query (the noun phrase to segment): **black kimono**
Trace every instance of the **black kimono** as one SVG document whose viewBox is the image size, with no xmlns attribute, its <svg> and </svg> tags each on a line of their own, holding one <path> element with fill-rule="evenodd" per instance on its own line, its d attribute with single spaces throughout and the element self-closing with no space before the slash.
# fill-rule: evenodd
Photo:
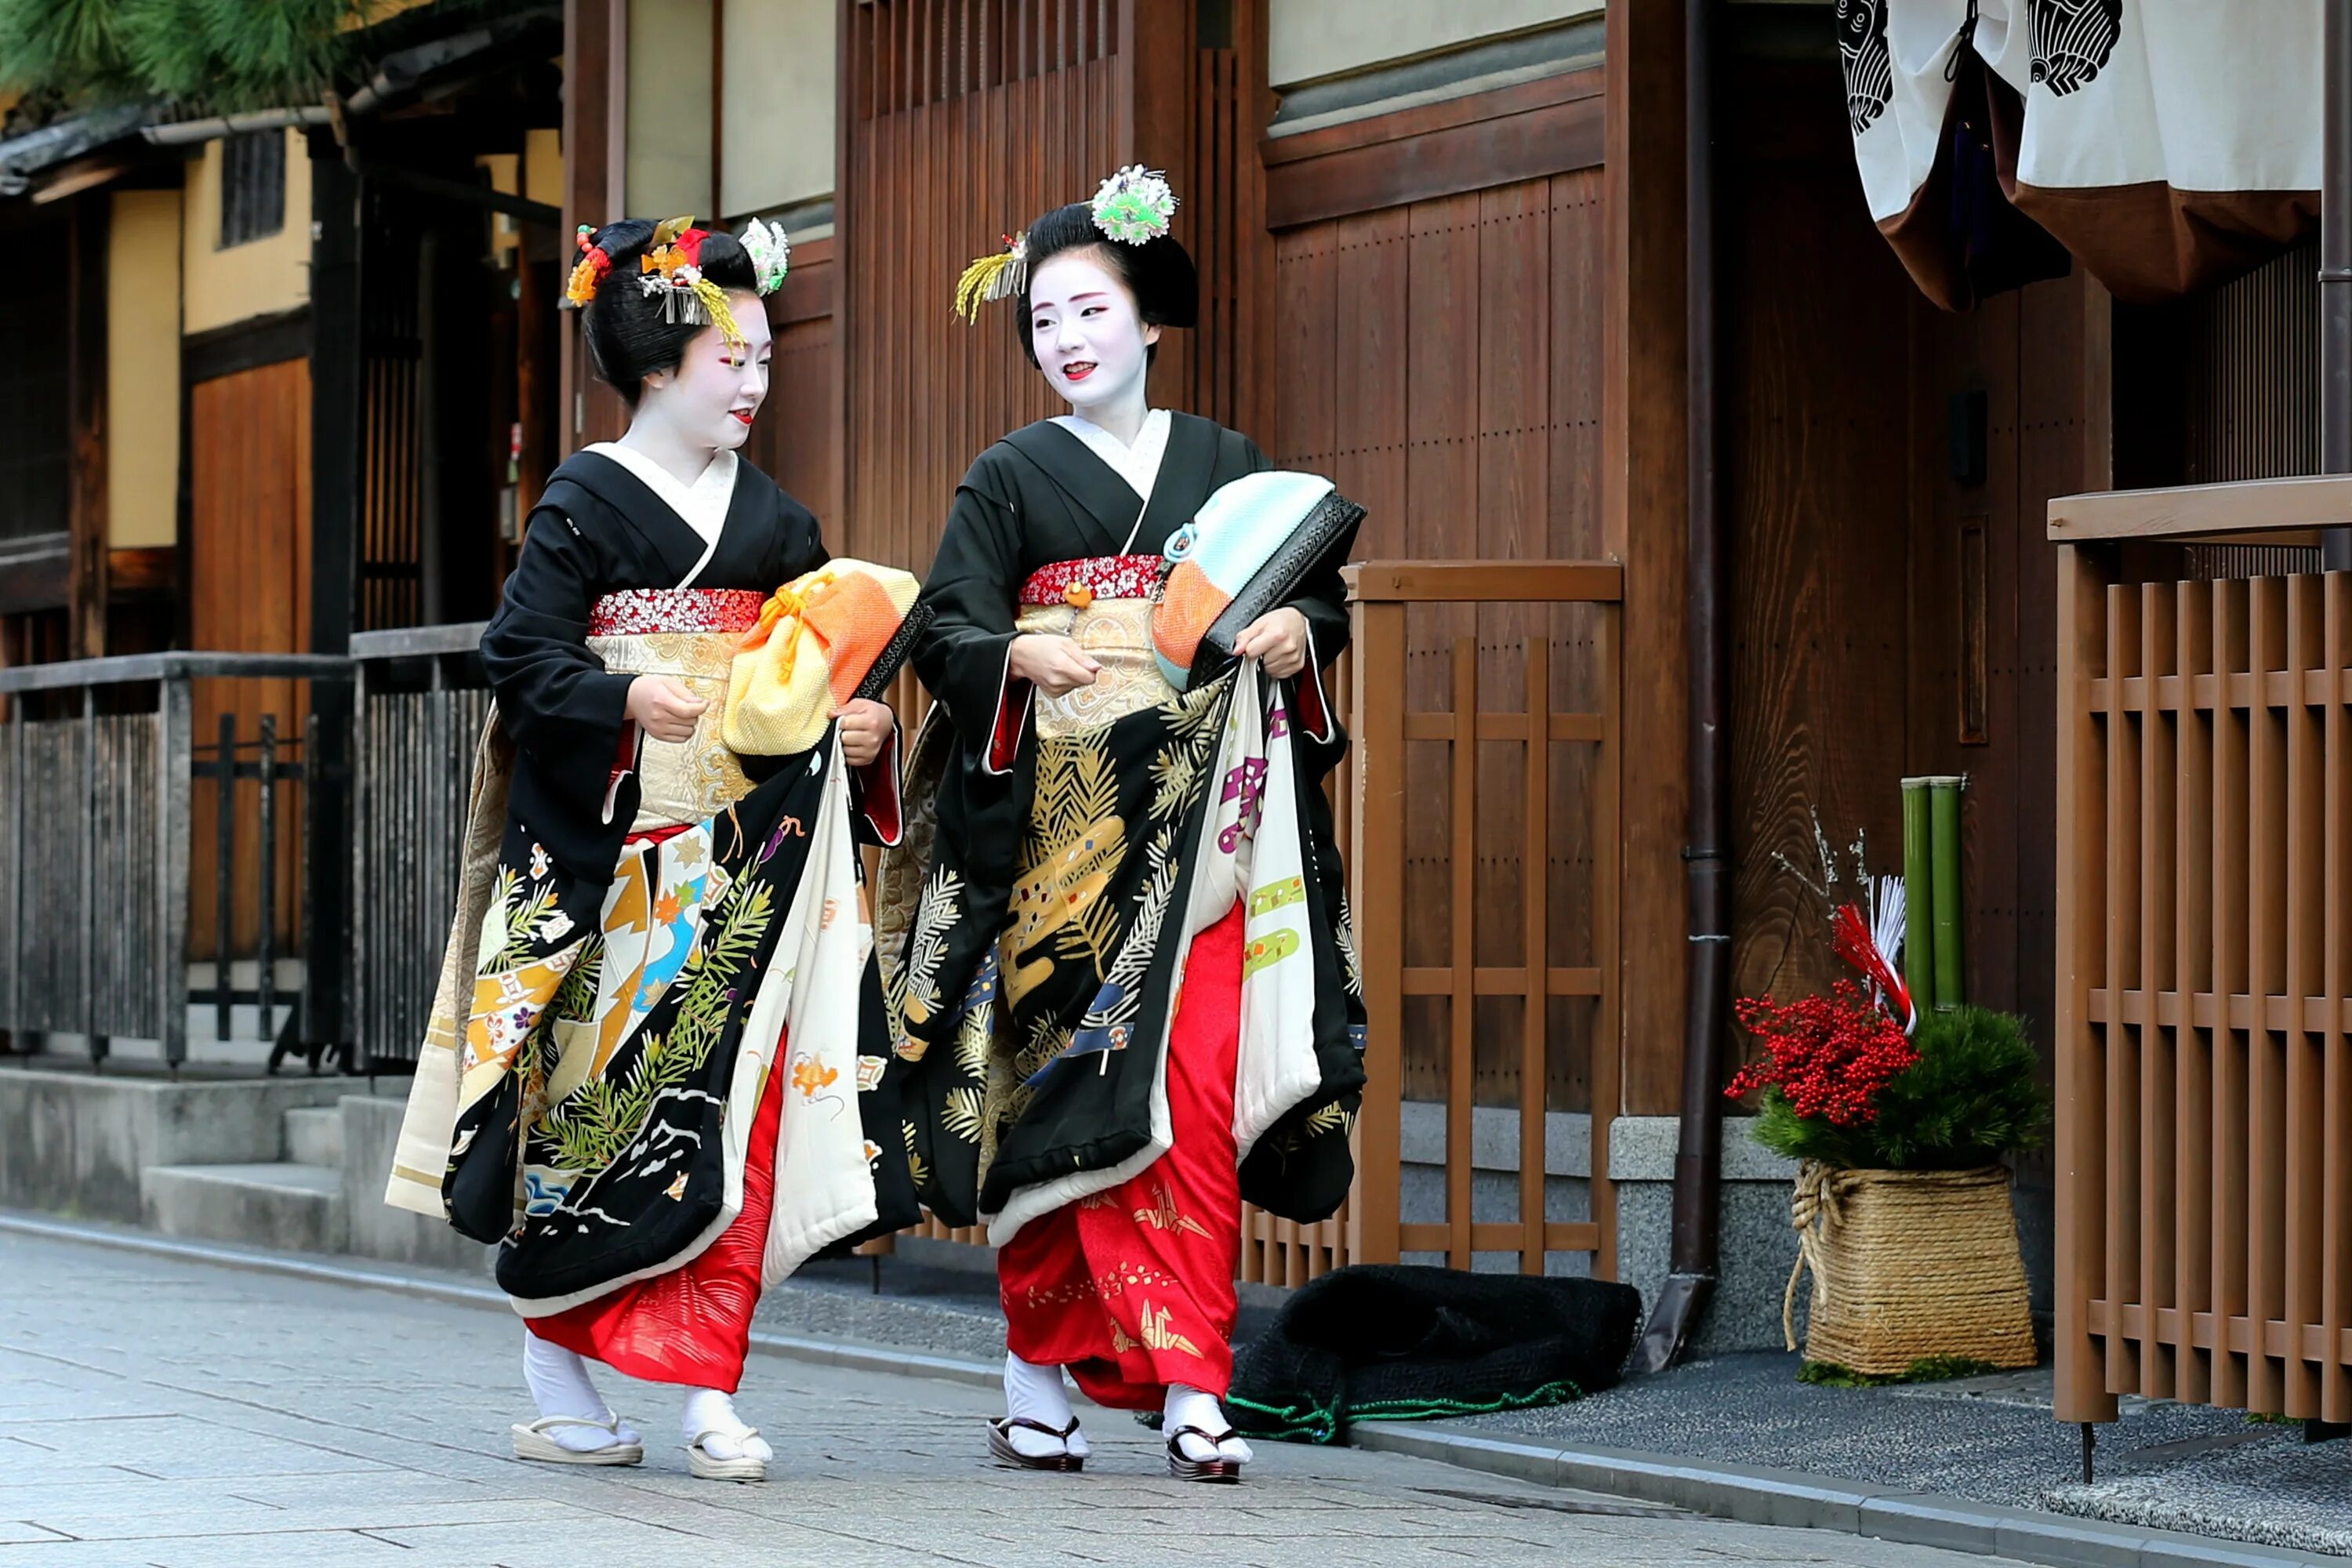
<svg viewBox="0 0 2352 1568">
<path fill-rule="evenodd" d="M 1187 911 L 1204 828 L 1213 841 L 1219 811 L 1255 817 L 1262 758 L 1219 799 L 1213 771 L 1230 727 L 1255 758 L 1268 738 L 1296 744 L 1290 802 L 1313 939 L 1297 964 L 1313 980 L 1313 1025 L 1299 1037 L 1318 1079 L 1244 1151 L 1243 1195 L 1272 1212 L 1307 1221 L 1333 1212 L 1352 1175 L 1344 1131 L 1360 1080 L 1360 1020 L 1339 858 L 1319 783 L 1346 743 L 1315 679 L 1273 684 L 1248 671 L 1249 714 L 1236 714 L 1237 668 L 1195 669 L 1185 692 L 1171 691 L 1150 667 L 1147 627 L 1163 545 L 1220 487 L 1270 466 L 1248 438 L 1209 421 L 1177 414 L 1148 504 L 1076 435 L 1049 420 L 1016 431 L 980 455 L 961 485 L 924 596 L 936 613 L 915 654 L 918 671 L 940 701 L 909 766 L 908 844 L 887 858 L 877 929 L 917 1069 L 906 1090 L 919 1179 L 930 1207 L 960 1224 L 988 1216 L 1003 1240 L 1029 1217 L 1114 1183 L 1170 1142 L 1160 1063 L 1187 943 L 1223 910 Z M 1104 664 L 1097 686 L 1049 703 L 1006 679 L 1007 652 L 1019 632 L 1062 627 Z M 1328 664 L 1346 644 L 1342 541 L 1292 602 L 1308 621 L 1316 664 Z"/>
<path fill-rule="evenodd" d="M 898 1228 L 916 1217 L 880 988 L 866 922 L 835 918 L 860 903 L 850 780 L 829 728 L 815 749 L 791 757 L 744 758 L 719 739 L 733 651 L 773 590 L 826 561 L 814 517 L 748 464 L 736 462 L 723 524 L 709 540 L 619 461 L 590 450 L 566 460 L 534 510 L 523 554 L 481 647 L 499 702 L 479 753 L 460 902 L 387 1199 L 501 1245 L 497 1275 L 536 1332 L 645 1378 L 731 1389 L 759 1289 L 816 1253 Z M 644 737 L 625 712 L 629 683 L 649 674 L 678 680 L 709 704 L 687 742 Z"/>
<path fill-rule="evenodd" d="M 625 707 L 634 672 L 611 672 L 587 645 L 597 601 L 625 591 L 676 591 L 691 574 L 693 589 L 767 593 L 829 560 L 814 514 L 750 464 L 740 462 L 725 524 L 712 546 L 626 467 L 593 450 L 575 454 L 558 468 L 531 513 L 524 548 L 480 644 L 481 658 L 517 752 L 510 790 L 510 809 L 535 827 L 555 860 L 591 881 L 609 879 L 616 853 L 636 813 L 641 784 L 631 765 L 608 802 L 616 763 L 637 741 Z"/>
</svg>

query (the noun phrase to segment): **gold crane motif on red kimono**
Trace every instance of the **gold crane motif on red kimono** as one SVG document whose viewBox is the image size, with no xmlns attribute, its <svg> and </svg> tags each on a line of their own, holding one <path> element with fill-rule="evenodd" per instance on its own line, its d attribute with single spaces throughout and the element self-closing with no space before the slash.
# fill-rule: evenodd
<svg viewBox="0 0 2352 1568">
<path fill-rule="evenodd" d="M 1140 1341 L 1129 1336 L 1115 1318 L 1111 1322 L 1114 1351 L 1120 1353 L 1140 1348 L 1160 1352 L 1175 1352 L 1201 1358 L 1202 1352 L 1196 1343 L 1169 1327 L 1170 1309 L 1163 1307 L 1156 1310 L 1145 1300 L 1139 1321 Z"/>
<path fill-rule="evenodd" d="M 1153 1204 L 1135 1209 L 1132 1215 L 1137 1222 L 1148 1224 L 1160 1230 L 1181 1234 L 1189 1232 L 1207 1238 L 1212 1235 L 1204 1226 L 1178 1209 L 1171 1184 L 1163 1178 L 1154 1184 L 1152 1189 Z"/>
</svg>

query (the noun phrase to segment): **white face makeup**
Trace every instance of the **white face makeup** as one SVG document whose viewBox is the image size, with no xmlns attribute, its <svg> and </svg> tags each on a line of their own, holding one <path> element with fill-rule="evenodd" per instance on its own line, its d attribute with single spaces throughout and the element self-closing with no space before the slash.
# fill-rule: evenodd
<svg viewBox="0 0 2352 1568">
<path fill-rule="evenodd" d="M 1041 371 L 1056 395 L 1081 415 L 1127 403 L 1142 404 L 1148 345 L 1159 341 L 1160 328 L 1141 323 L 1132 293 L 1089 248 L 1058 253 L 1032 272 L 1029 281 L 1031 342 Z"/>
<path fill-rule="evenodd" d="M 768 394 L 772 337 L 760 297 L 747 291 L 730 291 L 729 306 L 746 341 L 740 349 L 731 348 L 717 327 L 705 328 L 690 341 L 677 370 L 646 377 L 635 420 L 654 420 L 684 447 L 715 452 L 739 448 L 748 437 L 751 421 Z"/>
</svg>

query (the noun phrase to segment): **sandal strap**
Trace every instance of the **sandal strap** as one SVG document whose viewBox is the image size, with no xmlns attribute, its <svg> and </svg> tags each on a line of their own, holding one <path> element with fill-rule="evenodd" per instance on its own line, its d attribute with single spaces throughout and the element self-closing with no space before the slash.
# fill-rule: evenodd
<svg viewBox="0 0 2352 1568">
<path fill-rule="evenodd" d="M 1175 1429 L 1168 1438 L 1168 1447 L 1171 1452 L 1176 1452 L 1179 1440 L 1187 1436 L 1196 1436 L 1214 1447 L 1239 1436 L 1237 1431 L 1229 1427 L 1222 1435 L 1213 1433 L 1200 1426 L 1188 1425 Z"/>
<path fill-rule="evenodd" d="M 552 1415 L 541 1417 L 524 1425 L 524 1430 L 542 1434 L 565 1426 L 584 1426 L 617 1435 L 618 1416 L 606 1422 L 586 1417 L 565 1415 Z"/>
<path fill-rule="evenodd" d="M 715 1436 L 729 1437 L 739 1442 L 759 1436 L 759 1429 L 755 1426 L 745 1426 L 739 1429 L 707 1427 L 698 1432 L 688 1447 L 700 1447 L 708 1437 Z"/>
<path fill-rule="evenodd" d="M 990 1423 L 1002 1433 L 1016 1427 L 1033 1431 L 1065 1442 L 1079 1430 L 1080 1421 L 1074 1415 L 1066 1426 L 1058 1429 L 1031 1418 L 1009 1416 Z"/>
</svg>

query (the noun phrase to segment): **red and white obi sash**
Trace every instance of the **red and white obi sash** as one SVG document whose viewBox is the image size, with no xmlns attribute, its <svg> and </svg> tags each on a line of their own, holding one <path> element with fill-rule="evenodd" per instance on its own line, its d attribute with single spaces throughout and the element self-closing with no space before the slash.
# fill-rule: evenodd
<svg viewBox="0 0 2352 1568">
<path fill-rule="evenodd" d="M 1157 593 L 1166 564 L 1165 557 L 1156 554 L 1129 554 L 1058 562 L 1040 568 L 1023 584 L 1017 600 L 1024 606 L 1069 605 L 1082 610 L 1098 599 L 1150 599 Z"/>
<path fill-rule="evenodd" d="M 645 635 L 748 632 L 755 623 L 767 595 L 752 589 L 632 589 L 602 595 L 592 608 L 589 637 L 606 637 Z"/>
</svg>

